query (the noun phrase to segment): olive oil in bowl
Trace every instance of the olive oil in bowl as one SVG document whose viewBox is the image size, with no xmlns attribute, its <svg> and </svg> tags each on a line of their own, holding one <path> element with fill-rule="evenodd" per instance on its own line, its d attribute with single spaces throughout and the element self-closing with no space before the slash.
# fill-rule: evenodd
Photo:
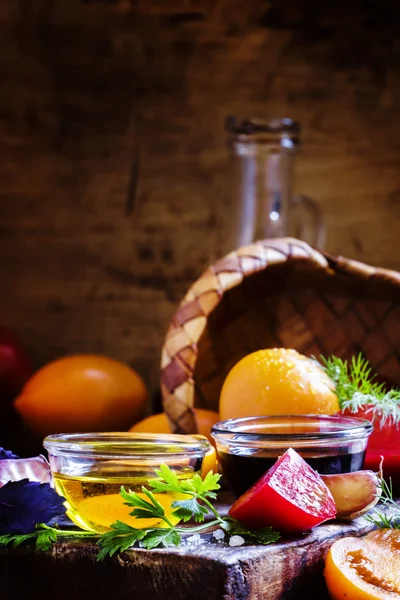
<svg viewBox="0 0 400 600">
<path fill-rule="evenodd" d="M 143 485 L 151 489 L 148 485 L 148 477 L 133 477 L 122 472 L 100 473 L 93 472 L 84 476 L 78 477 L 53 473 L 54 484 L 56 491 L 66 499 L 67 514 L 74 523 L 83 529 L 101 533 L 110 530 L 111 524 L 118 520 L 136 528 L 164 527 L 166 523 L 155 518 L 139 519 L 130 515 L 133 509 L 125 504 L 120 492 L 121 486 L 127 491 L 133 491 L 143 498 L 148 499 L 141 490 Z M 172 516 L 174 509 L 171 504 L 176 500 L 184 499 L 186 495 L 178 493 L 154 493 L 155 497 L 165 510 L 165 514 L 174 524 L 178 520 Z M 191 477 L 195 474 L 191 471 L 186 474 L 182 473 L 178 475 L 179 479 Z"/>
</svg>

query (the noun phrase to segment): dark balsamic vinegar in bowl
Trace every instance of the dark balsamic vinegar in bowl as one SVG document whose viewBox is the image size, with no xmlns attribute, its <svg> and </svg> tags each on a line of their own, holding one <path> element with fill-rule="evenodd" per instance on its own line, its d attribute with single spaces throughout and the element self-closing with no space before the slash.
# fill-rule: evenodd
<svg viewBox="0 0 400 600">
<path fill-rule="evenodd" d="M 273 466 L 279 456 L 263 456 L 262 454 L 226 453 L 222 451 L 219 455 L 222 469 L 226 479 L 229 483 L 232 490 L 237 497 L 244 493 L 252 485 L 266 472 Z M 349 454 L 336 454 L 316 456 L 306 456 L 301 452 L 299 452 L 310 466 L 320 474 L 346 473 L 360 470 L 363 466 L 365 455 L 365 451 Z"/>
<path fill-rule="evenodd" d="M 372 430 L 371 423 L 367 420 L 338 416 L 310 415 L 252 417 L 228 420 L 216 424 L 211 431 L 215 440 L 224 476 L 235 495 L 240 496 L 264 474 L 289 447 L 295 449 L 319 474 L 328 474 L 352 472 L 362 469 L 364 462 L 368 438 Z"/>
</svg>

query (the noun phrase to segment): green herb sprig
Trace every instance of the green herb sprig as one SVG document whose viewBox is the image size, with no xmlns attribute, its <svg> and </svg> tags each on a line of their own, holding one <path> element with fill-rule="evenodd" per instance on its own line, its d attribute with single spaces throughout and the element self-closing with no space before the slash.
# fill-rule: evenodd
<svg viewBox="0 0 400 600">
<path fill-rule="evenodd" d="M 372 514 L 366 514 L 364 518 L 379 528 L 386 529 L 400 529 L 400 505 L 394 500 L 391 479 L 388 484 L 384 479 L 381 479 L 381 493 L 379 497 L 381 506 L 382 504 L 388 511 L 382 511 L 376 508 Z"/>
<path fill-rule="evenodd" d="M 400 389 L 393 388 L 387 391 L 385 384 L 377 381 L 367 360 L 360 354 L 349 361 L 333 356 L 327 358 L 321 357 L 324 370 L 333 381 L 341 409 L 356 413 L 361 410 L 372 417 L 372 421 L 378 420 L 381 426 L 395 424 L 400 425 Z"/>
<path fill-rule="evenodd" d="M 161 465 L 160 469 L 156 471 L 157 479 L 148 480 L 148 485 L 152 487 L 155 493 L 176 493 L 183 494 L 189 498 L 173 501 L 172 506 L 175 509 L 171 515 L 179 521 L 174 525 L 165 514 L 164 508 L 157 500 L 151 490 L 142 487 L 144 498 L 133 492 L 127 491 L 122 487 L 120 492 L 127 505 L 133 508 L 129 515 L 139 518 L 156 518 L 164 523 L 164 527 L 155 527 L 144 530 L 135 528 L 118 521 L 111 526 L 112 530 L 102 535 L 97 543 L 100 547 L 98 560 L 122 552 L 137 543 L 148 549 L 180 545 L 183 535 L 200 533 L 218 526 L 230 535 L 241 535 L 245 539 L 256 541 L 261 544 L 267 544 L 277 541 L 281 535 L 268 527 L 255 532 L 244 527 L 236 520 L 228 516 L 221 516 L 210 501 L 216 499 L 216 491 L 221 488 L 219 484 L 220 474 L 208 473 L 204 480 L 197 474 L 189 479 L 179 480 L 175 472 L 165 465 Z M 191 520 L 203 524 L 192 526 L 180 526 L 181 521 L 185 523 Z M 214 517 L 211 521 L 204 523 L 205 517 L 208 513 Z"/>
<path fill-rule="evenodd" d="M 0 535 L 0 546 L 5 546 L 12 545 L 12 547 L 16 547 L 26 542 L 35 542 L 35 549 L 42 551 L 46 551 L 50 550 L 53 544 L 59 540 L 59 538 L 96 538 L 99 536 L 94 533 L 86 531 L 61 529 L 56 526 L 54 527 L 42 523 L 36 525 L 35 531 L 25 534 L 6 534 Z"/>
<path fill-rule="evenodd" d="M 260 544 L 269 544 L 280 539 L 280 534 L 268 527 L 255 531 L 249 530 L 232 517 L 220 515 L 210 500 L 216 500 L 216 493 L 220 488 L 220 475 L 209 472 L 203 480 L 197 473 L 189 479 L 178 479 L 176 473 L 163 463 L 156 472 L 156 478 L 148 480 L 147 484 L 152 489 L 141 487 L 142 496 L 121 486 L 120 493 L 125 505 L 132 508 L 130 515 L 138 519 L 158 519 L 160 526 L 148 528 L 135 528 L 124 522 L 117 521 L 111 525 L 111 530 L 101 535 L 81 530 L 66 530 L 42 524 L 36 525 L 35 531 L 27 534 L 10 534 L 0 535 L 0 546 L 12 545 L 14 547 L 26 542 L 34 542 L 37 550 L 50 550 L 53 544 L 61 538 L 95 538 L 100 549 L 97 560 L 123 552 L 137 544 L 147 549 L 180 545 L 183 536 L 207 531 L 218 526 L 229 535 L 241 535 L 244 539 L 255 541 Z M 172 502 L 174 522 L 165 514 L 165 510 L 154 495 L 163 493 L 183 494 L 184 498 Z M 195 525 L 182 525 L 193 520 Z M 210 521 L 204 522 L 207 515 L 211 517 Z"/>
</svg>

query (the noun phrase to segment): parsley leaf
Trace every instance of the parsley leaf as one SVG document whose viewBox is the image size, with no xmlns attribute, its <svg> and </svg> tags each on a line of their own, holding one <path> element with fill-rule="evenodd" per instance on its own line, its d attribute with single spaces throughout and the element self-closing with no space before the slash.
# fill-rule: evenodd
<svg viewBox="0 0 400 600">
<path fill-rule="evenodd" d="M 178 546 L 181 541 L 181 537 L 177 530 L 173 528 L 169 529 L 155 528 L 148 531 L 144 537 L 142 541 L 143 546 L 148 549 L 152 549 L 159 546 L 167 547 L 173 545 Z"/>
<path fill-rule="evenodd" d="M 219 482 L 221 475 L 209 472 L 203 480 L 197 473 L 189 479 L 183 479 L 179 480 L 176 473 L 170 469 L 167 465 L 162 464 L 156 472 L 158 479 L 149 480 L 148 485 L 154 489 L 157 493 L 169 492 L 193 494 L 208 497 L 216 497 L 212 490 L 218 490 L 220 487 Z"/>
<path fill-rule="evenodd" d="M 47 528 L 44 524 L 43 531 L 40 531 L 37 537 L 36 542 L 36 550 L 46 551 L 50 550 L 52 546 L 57 540 L 58 535 L 56 530 L 50 527 Z"/>
<path fill-rule="evenodd" d="M 256 531 L 248 531 L 244 533 L 244 536 L 253 540 L 261 544 L 266 545 L 273 543 L 279 540 L 281 536 L 277 531 L 273 531 L 271 527 L 266 527 Z"/>
<path fill-rule="evenodd" d="M 134 528 L 120 521 L 118 521 L 111 525 L 112 530 L 102 535 L 96 544 L 100 546 L 100 551 L 97 557 L 98 562 L 108 556 L 112 556 L 117 553 L 124 552 L 133 546 L 138 542 L 147 549 L 152 549 L 160 545 L 165 547 L 173 545 L 179 545 L 181 541 L 181 535 L 173 528 L 161 528 L 139 529 Z"/>
<path fill-rule="evenodd" d="M 0 545 L 3 546 L 11 545 L 11 544 L 15 547 L 29 540 L 37 538 L 37 533 L 31 533 L 29 534 L 8 534 L 0 535 Z"/>
<path fill-rule="evenodd" d="M 163 507 L 157 500 L 151 491 L 142 486 L 142 491 L 143 495 L 149 497 L 149 501 L 141 497 L 138 493 L 130 491 L 126 491 L 122 485 L 120 492 L 121 496 L 125 500 L 124 504 L 135 508 L 129 515 L 139 518 L 160 518 L 164 520 L 165 516 L 165 512 Z"/>
<path fill-rule="evenodd" d="M 158 492 L 181 492 L 181 487 L 183 482 L 178 479 L 176 472 L 172 470 L 165 464 L 161 464 L 160 469 L 155 471 L 155 472 L 159 479 L 154 479 L 149 481 L 148 484 L 154 489 Z"/>
<path fill-rule="evenodd" d="M 173 513 L 174 516 L 185 522 L 189 521 L 192 518 L 194 518 L 196 522 L 200 522 L 204 521 L 205 515 L 209 513 L 208 508 L 200 504 L 194 496 L 186 500 L 177 500 L 172 503 L 172 507 L 176 508 Z"/>
<path fill-rule="evenodd" d="M 277 532 L 273 531 L 271 527 L 265 527 L 254 531 L 249 529 L 243 525 L 235 519 L 228 517 L 226 520 L 226 525 L 222 528 L 230 534 L 228 535 L 240 535 L 248 540 L 255 541 L 261 544 L 266 545 L 277 541 L 282 536 Z"/>
<path fill-rule="evenodd" d="M 203 480 L 197 473 L 191 480 L 191 482 L 195 492 L 200 496 L 207 497 L 216 498 L 216 494 L 212 490 L 219 490 L 220 488 L 219 482 L 221 475 L 217 473 L 215 474 L 209 471 Z"/>
<path fill-rule="evenodd" d="M 111 525 L 112 530 L 103 534 L 97 542 L 100 547 L 100 551 L 97 557 L 98 562 L 108 556 L 112 556 L 117 553 L 125 551 L 139 541 L 143 539 L 147 533 L 147 529 L 136 529 L 120 521 L 117 521 Z"/>
<path fill-rule="evenodd" d="M 35 528 L 35 531 L 27 534 L 10 534 L 0 535 L 0 546 L 12 545 L 14 548 L 28 541 L 35 541 L 35 546 L 37 550 L 43 551 L 47 551 L 51 549 L 53 543 L 56 542 L 59 536 L 72 537 L 97 537 L 97 535 L 91 532 L 83 531 L 74 531 L 63 530 L 53 527 L 51 527 L 43 523 L 38 523 Z"/>
</svg>

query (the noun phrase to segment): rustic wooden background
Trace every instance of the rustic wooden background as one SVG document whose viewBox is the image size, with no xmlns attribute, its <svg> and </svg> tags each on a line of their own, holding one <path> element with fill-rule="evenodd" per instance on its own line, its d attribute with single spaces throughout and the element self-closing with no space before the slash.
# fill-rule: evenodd
<svg viewBox="0 0 400 600">
<path fill-rule="evenodd" d="M 137 366 L 154 389 L 158 380 L 159 353 L 165 329 L 185 289 L 219 252 L 221 216 L 229 214 L 224 118 L 229 114 L 291 116 L 303 124 L 303 149 L 297 161 L 296 190 L 314 197 L 323 211 L 328 229 L 327 250 L 377 265 L 400 269 L 398 242 L 400 231 L 400 84 L 399 5 L 397 0 L 338 0 L 328 3 L 310 0 L 3 0 L 0 4 L 0 289 L 0 321 L 16 329 L 39 365 L 66 352 L 87 351 L 103 352 Z"/>
</svg>

